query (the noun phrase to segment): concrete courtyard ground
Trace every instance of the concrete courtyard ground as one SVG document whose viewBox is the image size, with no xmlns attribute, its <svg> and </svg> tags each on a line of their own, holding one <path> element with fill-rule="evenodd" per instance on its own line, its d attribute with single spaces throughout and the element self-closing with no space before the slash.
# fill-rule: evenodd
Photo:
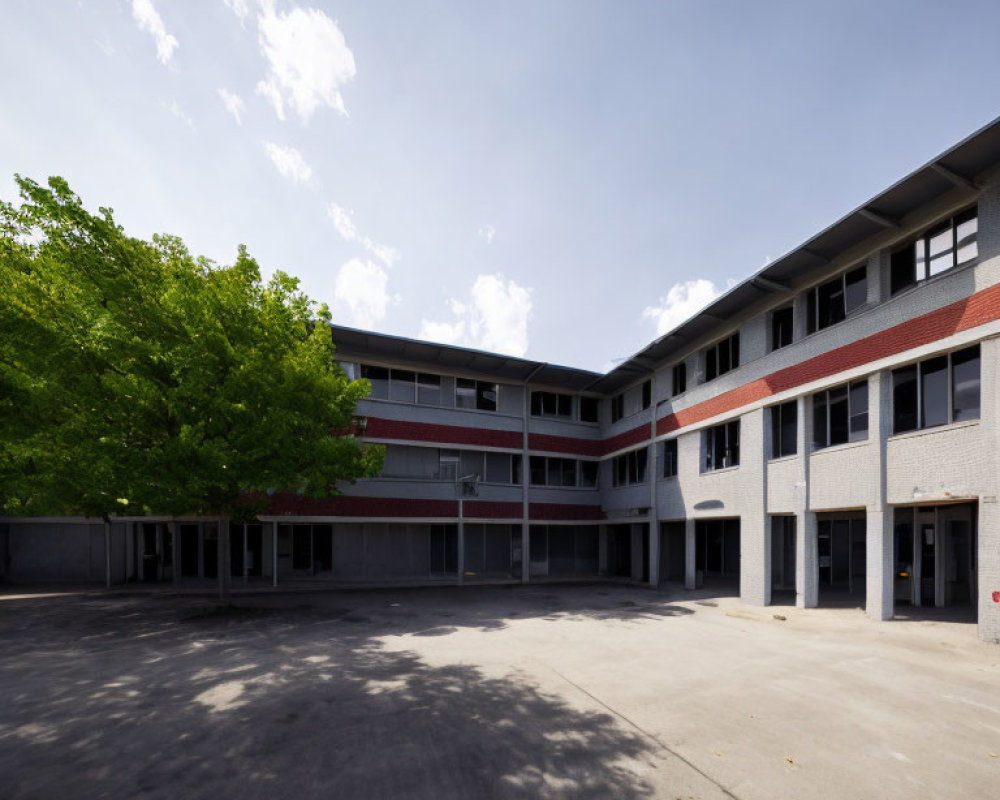
<svg viewBox="0 0 1000 800">
<path fill-rule="evenodd" d="M 871 622 L 857 609 L 748 608 L 711 594 L 605 585 L 547 586 L 241 595 L 226 612 L 204 597 L 104 593 L 34 596 L 0 593 L 0 799 L 63 798 L 583 798 L 900 799 L 1000 797 L 1000 647 L 977 642 L 973 626 L 943 621 Z"/>
</svg>

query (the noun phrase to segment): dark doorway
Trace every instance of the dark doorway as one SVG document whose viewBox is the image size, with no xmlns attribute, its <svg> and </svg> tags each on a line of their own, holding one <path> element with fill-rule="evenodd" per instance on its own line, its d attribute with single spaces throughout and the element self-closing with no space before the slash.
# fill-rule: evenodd
<svg viewBox="0 0 1000 800">
<path fill-rule="evenodd" d="M 179 526 L 180 538 L 180 545 L 181 573 L 182 577 L 192 577 L 197 578 L 199 574 L 199 553 L 200 549 L 199 524 L 183 524 Z"/>
<path fill-rule="evenodd" d="M 659 573 L 660 581 L 684 582 L 686 570 L 686 546 L 685 521 L 674 521 L 660 523 L 660 550 Z"/>
</svg>

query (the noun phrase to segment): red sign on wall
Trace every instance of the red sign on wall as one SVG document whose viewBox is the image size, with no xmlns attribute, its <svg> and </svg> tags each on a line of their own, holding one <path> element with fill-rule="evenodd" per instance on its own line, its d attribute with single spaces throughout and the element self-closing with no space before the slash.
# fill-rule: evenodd
<svg viewBox="0 0 1000 800">
<path fill-rule="evenodd" d="M 1000 603 L 1000 591 L 994 591 L 992 594 L 992 598 L 995 603 Z"/>
</svg>

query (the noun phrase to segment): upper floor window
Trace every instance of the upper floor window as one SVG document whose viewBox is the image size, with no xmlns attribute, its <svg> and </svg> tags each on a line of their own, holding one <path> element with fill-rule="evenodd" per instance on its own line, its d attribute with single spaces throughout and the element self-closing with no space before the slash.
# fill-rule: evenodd
<svg viewBox="0 0 1000 800">
<path fill-rule="evenodd" d="M 642 483 L 646 480 L 647 456 L 647 450 L 642 448 L 615 457 L 612 461 L 612 485 L 617 487 Z"/>
<path fill-rule="evenodd" d="M 536 416 L 556 416 L 568 418 L 572 418 L 573 395 L 544 391 L 531 391 L 531 415 Z"/>
<path fill-rule="evenodd" d="M 678 473 L 678 441 L 675 437 L 674 439 L 665 440 L 663 444 L 663 477 L 675 477 Z"/>
<path fill-rule="evenodd" d="M 980 415 L 980 347 L 976 345 L 959 351 L 929 359 L 893 371 L 893 432 L 897 433 L 967 420 L 978 419 Z"/>
<path fill-rule="evenodd" d="M 611 398 L 611 422 L 614 423 L 627 416 L 650 407 L 652 400 L 652 383 L 648 379 L 641 384 L 633 386 L 627 390 L 619 393 Z"/>
<path fill-rule="evenodd" d="M 791 344 L 793 337 L 793 330 L 794 310 L 792 306 L 788 306 L 771 312 L 770 319 L 771 351 L 777 350 Z"/>
<path fill-rule="evenodd" d="M 579 401 L 579 415 L 580 421 L 587 422 L 593 422 L 595 423 L 599 421 L 599 401 L 597 397 L 580 396 Z"/>
<path fill-rule="evenodd" d="M 812 398 L 813 412 L 813 443 L 815 448 L 819 449 L 848 442 L 861 441 L 868 438 L 868 383 L 866 379 L 814 394 Z"/>
<path fill-rule="evenodd" d="M 672 367 L 672 396 L 676 396 L 686 391 L 686 362 L 681 361 Z"/>
<path fill-rule="evenodd" d="M 807 332 L 811 334 L 844 320 L 847 316 L 867 302 L 867 266 L 862 266 L 844 273 L 831 280 L 807 291 Z"/>
<path fill-rule="evenodd" d="M 933 227 L 913 242 L 894 253 L 891 258 L 891 270 L 890 291 L 892 295 L 905 288 L 977 257 L 978 211 L 976 206 L 962 212 Z"/>
<path fill-rule="evenodd" d="M 456 381 L 456 407 L 460 408 L 497 411 L 498 384 L 459 378 Z"/>
<path fill-rule="evenodd" d="M 739 419 L 703 430 L 703 444 L 705 459 L 704 464 L 705 471 L 711 471 L 739 465 L 739 447 L 740 425 Z"/>
<path fill-rule="evenodd" d="M 502 453 L 489 451 L 446 449 L 439 449 L 438 454 L 438 467 L 436 477 L 442 480 L 452 481 L 472 477 L 476 480 L 484 480 L 489 483 L 510 484 L 516 485 L 520 483 L 521 456 L 517 454 Z M 418 455 L 423 448 L 391 446 L 387 450 L 387 461 L 389 452 L 400 450 L 416 451 Z M 417 463 L 416 457 L 410 457 L 411 463 Z"/>
<path fill-rule="evenodd" d="M 624 393 L 619 393 L 611 398 L 611 422 L 614 423 L 618 421 L 624 417 L 624 402 L 625 398 Z"/>
<path fill-rule="evenodd" d="M 709 347 L 705 353 L 705 380 L 709 381 L 734 369 L 739 366 L 740 344 L 738 331 L 729 337 Z"/>
<path fill-rule="evenodd" d="M 770 407 L 771 439 L 771 458 L 778 458 L 786 456 L 795 455 L 797 451 L 797 401 L 792 400 L 785 403 Z"/>
<path fill-rule="evenodd" d="M 536 486 L 565 487 L 593 487 L 597 485 L 598 461 L 579 461 L 572 459 L 555 457 L 531 456 L 529 462 L 530 484 Z"/>
</svg>

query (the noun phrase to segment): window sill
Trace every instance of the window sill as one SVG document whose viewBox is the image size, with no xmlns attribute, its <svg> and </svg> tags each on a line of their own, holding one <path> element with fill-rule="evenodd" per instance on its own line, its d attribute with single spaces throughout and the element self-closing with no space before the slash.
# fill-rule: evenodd
<svg viewBox="0 0 1000 800">
<path fill-rule="evenodd" d="M 598 486 L 557 486 L 545 484 L 530 484 L 530 489 L 547 489 L 569 491 L 593 491 L 599 488 Z"/>
<path fill-rule="evenodd" d="M 906 296 L 915 291 L 932 285 L 944 279 L 958 274 L 974 267 L 980 263 L 980 256 L 974 258 L 917 282 L 911 284 L 888 296 L 887 300 L 894 300 L 897 298 Z"/>
<path fill-rule="evenodd" d="M 888 441 L 899 441 L 928 435 L 932 435 L 936 433 L 951 431 L 972 427 L 979 426 L 982 421 L 978 419 L 957 422 L 899 433 L 890 435 Z"/>
<path fill-rule="evenodd" d="M 820 448 L 812 449 L 809 456 L 815 456 L 827 453 L 839 452 L 869 445 L 870 439 L 865 439 L 852 442 L 847 442 Z"/>
<path fill-rule="evenodd" d="M 700 473 L 701 476 L 712 476 L 729 473 L 738 472 L 740 468 L 738 464 L 733 466 L 710 470 L 703 469 Z"/>
<path fill-rule="evenodd" d="M 784 455 L 770 458 L 768 461 L 769 464 L 783 463 L 793 461 L 798 458 L 797 452 L 792 454 Z"/>
</svg>

